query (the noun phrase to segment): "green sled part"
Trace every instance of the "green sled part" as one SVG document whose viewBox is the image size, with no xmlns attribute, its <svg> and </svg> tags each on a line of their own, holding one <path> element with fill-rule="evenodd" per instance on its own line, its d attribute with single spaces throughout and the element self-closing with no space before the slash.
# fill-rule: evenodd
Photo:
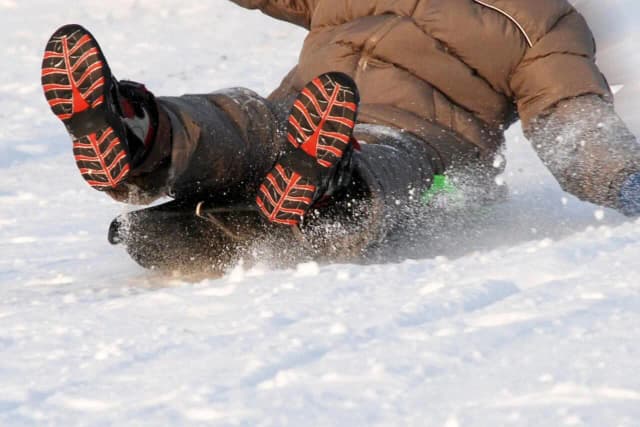
<svg viewBox="0 0 640 427">
<path fill-rule="evenodd" d="M 421 199 L 424 204 L 430 203 L 436 195 L 447 194 L 454 194 L 458 191 L 453 184 L 449 181 L 445 175 L 434 175 L 433 182 L 431 186 L 428 190 L 424 192 Z"/>
</svg>

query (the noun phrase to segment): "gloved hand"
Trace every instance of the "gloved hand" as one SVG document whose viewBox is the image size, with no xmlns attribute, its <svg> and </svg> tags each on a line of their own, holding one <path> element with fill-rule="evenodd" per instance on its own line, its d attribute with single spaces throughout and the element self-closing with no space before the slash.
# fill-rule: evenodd
<svg viewBox="0 0 640 427">
<path fill-rule="evenodd" d="M 620 193 L 620 209 L 623 214 L 627 216 L 640 216 L 640 173 L 637 173 L 630 176 L 622 185 Z"/>
</svg>

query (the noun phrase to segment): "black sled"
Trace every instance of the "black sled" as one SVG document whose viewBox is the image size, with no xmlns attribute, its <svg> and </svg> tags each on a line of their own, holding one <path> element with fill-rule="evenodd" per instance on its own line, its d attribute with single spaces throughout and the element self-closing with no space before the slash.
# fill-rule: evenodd
<svg viewBox="0 0 640 427">
<path fill-rule="evenodd" d="M 365 203 L 354 203 L 354 198 L 345 193 L 326 202 L 328 206 L 319 208 L 306 217 L 302 227 L 291 227 L 270 223 L 264 220 L 255 205 L 249 202 L 178 200 L 120 215 L 112 221 L 108 234 L 109 242 L 114 245 L 123 245 L 133 260 L 146 269 L 162 271 L 175 271 L 216 276 L 222 274 L 242 260 L 248 266 L 258 262 L 265 263 L 272 268 L 286 268 L 301 262 L 313 260 L 321 262 L 357 262 L 363 259 L 363 249 L 368 241 L 367 231 L 376 219 L 363 213 L 371 208 Z M 358 200 L 367 200 L 359 195 Z"/>
<path fill-rule="evenodd" d="M 109 227 L 108 238 L 111 244 L 124 246 L 131 258 L 144 268 L 163 271 L 175 270 L 187 273 L 191 272 L 220 274 L 242 259 L 260 258 L 268 260 L 269 254 L 274 248 L 285 246 L 291 247 L 296 239 L 293 231 L 265 223 L 254 206 L 234 205 L 213 208 L 202 202 L 176 200 L 160 205 L 127 213 L 114 219 Z"/>
</svg>

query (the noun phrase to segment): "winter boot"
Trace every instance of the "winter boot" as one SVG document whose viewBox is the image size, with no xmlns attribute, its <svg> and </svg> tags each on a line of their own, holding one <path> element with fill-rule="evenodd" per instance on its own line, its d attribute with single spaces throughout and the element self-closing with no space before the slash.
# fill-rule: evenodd
<svg viewBox="0 0 640 427">
<path fill-rule="evenodd" d="M 262 213 L 270 222 L 294 226 L 299 224 L 313 205 L 328 194 L 343 174 L 341 172 L 350 161 L 354 145 L 352 134 L 356 121 L 359 97 L 356 85 L 350 77 L 341 73 L 328 73 L 315 78 L 303 88 L 294 103 L 288 119 L 287 147 L 272 170 L 267 175 L 259 189 L 256 202 Z"/>
<path fill-rule="evenodd" d="M 105 58 L 95 38 L 83 27 L 76 25 L 66 25 L 57 30 L 47 43 L 42 66 L 42 84 L 46 98 L 53 112 L 64 124 L 73 141 L 73 151 L 77 165 L 84 179 L 95 189 L 105 191 L 115 189 L 129 178 L 132 169 L 142 161 L 153 140 L 158 118 L 157 108 L 153 95 L 141 85 L 133 82 L 117 81 L 112 75 Z"/>
</svg>

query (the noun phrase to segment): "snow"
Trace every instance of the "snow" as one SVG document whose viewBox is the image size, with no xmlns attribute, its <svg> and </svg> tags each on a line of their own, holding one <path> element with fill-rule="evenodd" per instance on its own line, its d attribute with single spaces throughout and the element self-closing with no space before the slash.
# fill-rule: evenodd
<svg viewBox="0 0 640 427">
<path fill-rule="evenodd" d="M 63 23 L 81 22 L 97 36 L 118 77 L 145 81 L 157 94 L 200 92 L 236 85 L 250 87 L 266 95 L 294 63 L 304 32 L 221 1 L 196 3 L 161 0 L 80 1 L 62 9 L 53 1 L 35 0 L 28 2 L 0 1 L 3 63 L 0 71 L 0 426 L 82 425 L 409 426 L 635 426 L 640 418 L 640 223 L 564 195 L 536 158 L 517 128 L 509 131 L 508 168 L 503 179 L 510 189 L 510 201 L 490 214 L 434 243 L 436 256 L 374 266 L 302 264 L 290 270 L 275 270 L 266 265 L 233 267 L 223 279 L 191 281 L 179 275 L 163 276 L 138 268 L 120 248 L 110 247 L 105 236 L 110 219 L 127 209 L 89 189 L 76 172 L 65 131 L 49 111 L 38 84 L 40 57 L 49 34 Z"/>
</svg>

